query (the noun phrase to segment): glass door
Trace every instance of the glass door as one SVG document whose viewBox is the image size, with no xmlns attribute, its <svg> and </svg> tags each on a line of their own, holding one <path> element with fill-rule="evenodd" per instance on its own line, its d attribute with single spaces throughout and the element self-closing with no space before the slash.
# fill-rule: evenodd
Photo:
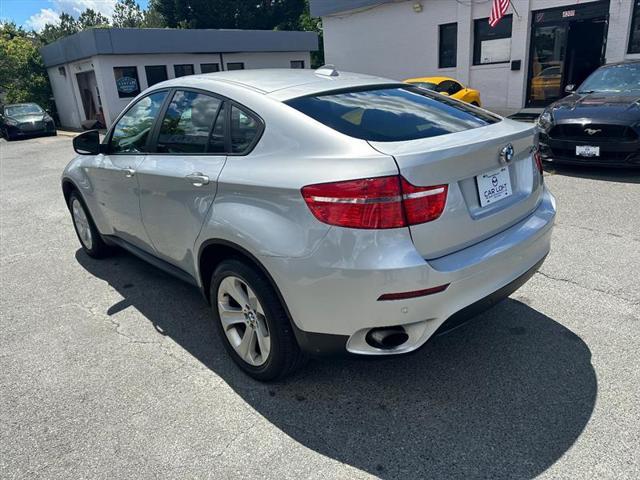
<svg viewBox="0 0 640 480">
<path fill-rule="evenodd" d="M 528 90 L 527 107 L 544 106 L 564 96 L 563 88 L 565 71 L 565 61 L 568 33 L 568 24 L 563 23 L 552 25 L 538 26 L 534 24 L 532 32 L 531 53 L 530 60 Z"/>
</svg>

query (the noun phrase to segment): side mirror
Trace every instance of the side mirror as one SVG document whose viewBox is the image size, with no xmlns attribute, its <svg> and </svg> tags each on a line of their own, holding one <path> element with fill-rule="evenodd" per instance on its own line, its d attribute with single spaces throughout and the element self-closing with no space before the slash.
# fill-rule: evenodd
<svg viewBox="0 0 640 480">
<path fill-rule="evenodd" d="M 83 155 L 96 155 L 102 152 L 98 130 L 89 130 L 73 138 L 73 147 L 76 153 Z"/>
<path fill-rule="evenodd" d="M 567 86 L 566 84 L 565 91 L 567 93 L 571 93 L 575 90 L 576 86 L 573 84 L 568 84 Z"/>
</svg>

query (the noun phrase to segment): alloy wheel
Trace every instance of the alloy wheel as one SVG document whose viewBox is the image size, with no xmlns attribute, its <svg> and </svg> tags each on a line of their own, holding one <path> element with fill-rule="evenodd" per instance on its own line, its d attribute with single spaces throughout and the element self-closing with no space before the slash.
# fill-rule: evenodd
<svg viewBox="0 0 640 480">
<path fill-rule="evenodd" d="M 85 248 L 89 250 L 93 247 L 93 239 L 90 225 L 85 211 L 82 205 L 78 199 L 74 198 L 72 202 L 72 210 L 73 220 L 82 243 Z"/>
<path fill-rule="evenodd" d="M 250 365 L 257 367 L 262 365 L 267 361 L 271 347 L 271 339 L 264 310 L 255 293 L 245 281 L 235 276 L 228 276 L 221 281 L 218 288 L 217 301 L 219 315 L 223 329 L 230 344 L 241 359 Z"/>
</svg>

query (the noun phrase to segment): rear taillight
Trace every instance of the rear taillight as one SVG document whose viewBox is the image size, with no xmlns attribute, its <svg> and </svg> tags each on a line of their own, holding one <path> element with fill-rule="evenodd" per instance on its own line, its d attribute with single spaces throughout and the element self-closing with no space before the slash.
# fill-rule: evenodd
<svg viewBox="0 0 640 480">
<path fill-rule="evenodd" d="M 418 187 L 411 184 L 404 178 L 398 175 L 310 185 L 302 188 L 302 194 L 309 208 L 316 218 L 327 224 L 351 228 L 370 229 L 380 229 L 395 228 L 427 222 L 437 219 L 444 209 L 447 193 L 447 185 L 424 187 Z"/>
<path fill-rule="evenodd" d="M 535 149 L 533 153 L 534 161 L 535 159 L 536 166 L 540 174 L 543 175 L 543 167 L 542 158 L 540 153 L 538 149 Z"/>
</svg>

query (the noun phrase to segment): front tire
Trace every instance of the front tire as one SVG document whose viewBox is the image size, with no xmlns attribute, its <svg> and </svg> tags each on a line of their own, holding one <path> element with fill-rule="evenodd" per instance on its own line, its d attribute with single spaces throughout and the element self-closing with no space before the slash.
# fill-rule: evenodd
<svg viewBox="0 0 640 480">
<path fill-rule="evenodd" d="M 238 259 L 230 259 L 222 262 L 213 273 L 211 282 L 210 295 L 214 319 L 223 342 L 227 351 L 237 365 L 250 376 L 260 381 L 270 381 L 283 378 L 295 371 L 304 359 L 296 340 L 289 318 L 272 285 L 258 269 Z"/>
<path fill-rule="evenodd" d="M 85 253 L 91 257 L 96 258 L 102 258 L 108 256 L 111 252 L 110 246 L 106 245 L 96 227 L 83 200 L 79 194 L 75 191 L 70 194 L 68 206 L 71 213 L 73 224 L 78 238 Z"/>
</svg>

